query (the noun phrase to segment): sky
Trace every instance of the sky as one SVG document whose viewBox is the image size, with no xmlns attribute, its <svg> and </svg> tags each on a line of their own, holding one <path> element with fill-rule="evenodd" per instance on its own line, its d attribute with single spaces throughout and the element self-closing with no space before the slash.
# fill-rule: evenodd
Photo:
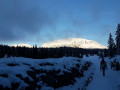
<svg viewBox="0 0 120 90">
<path fill-rule="evenodd" d="M 23 43 L 33 45 L 37 44 L 37 46 L 41 46 L 42 44 L 46 42 L 60 39 L 71 38 L 82 38 L 90 40 L 93 40 L 103 45 L 107 46 L 108 36 L 109 38 L 109 33 L 112 33 L 113 37 L 114 38 L 115 38 L 115 34 L 118 23 L 120 23 L 120 0 L 0 0 L 0 44 L 5 44 L 9 45 L 16 44 L 21 44 Z"/>
</svg>

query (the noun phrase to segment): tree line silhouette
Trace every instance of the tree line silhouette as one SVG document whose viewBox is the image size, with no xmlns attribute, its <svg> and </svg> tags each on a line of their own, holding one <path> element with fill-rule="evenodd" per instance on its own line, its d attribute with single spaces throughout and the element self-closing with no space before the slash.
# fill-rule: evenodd
<svg viewBox="0 0 120 90">
<path fill-rule="evenodd" d="M 0 55 L 1 59 L 3 57 L 12 57 L 10 56 L 15 57 L 22 57 L 33 58 L 37 59 L 52 58 L 59 58 L 64 56 L 69 57 L 69 56 L 78 57 L 82 58 L 83 56 L 84 55 L 89 56 L 87 55 L 92 55 L 96 54 L 99 55 L 102 53 L 99 53 L 107 50 L 95 49 L 90 49 L 74 48 L 68 47 L 52 48 L 43 48 L 39 47 L 38 49 L 37 45 L 34 46 L 30 48 L 26 47 L 21 47 L 19 46 L 15 47 L 11 46 L 13 47 L 6 45 L 0 45 Z"/>
</svg>

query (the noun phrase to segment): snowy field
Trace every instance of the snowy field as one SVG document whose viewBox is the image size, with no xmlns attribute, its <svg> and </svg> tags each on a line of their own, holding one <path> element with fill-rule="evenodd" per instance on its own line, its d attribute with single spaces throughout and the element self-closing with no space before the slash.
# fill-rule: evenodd
<svg viewBox="0 0 120 90">
<path fill-rule="evenodd" d="M 71 57 L 67 57 L 52 59 L 54 58 L 46 59 L 34 59 L 19 57 L 12 57 L 8 58 L 4 58 L 0 59 L 0 89 L 8 89 L 12 88 L 17 89 L 41 89 L 45 90 L 50 89 L 54 90 L 53 89 L 69 85 L 74 85 L 74 82 L 76 82 L 78 78 L 84 77 L 84 71 L 86 71 L 91 65 L 91 63 L 89 62 L 87 62 L 79 58 Z M 84 83 L 84 80 L 80 80 L 83 81 Z M 64 82 L 66 83 L 63 83 Z"/>
<path fill-rule="evenodd" d="M 105 60 L 107 63 L 108 68 L 106 71 L 106 75 L 104 78 L 102 75 L 102 71 L 100 71 L 100 64 L 101 58 L 100 58 L 97 56 L 91 56 L 87 57 L 85 56 L 81 59 L 82 58 L 70 57 L 57 58 L 43 59 L 34 59 L 19 57 L 1 58 L 0 61 L 0 90 L 5 89 L 23 90 L 27 89 L 38 90 L 68 90 L 66 89 L 73 90 L 120 90 L 120 71 L 118 71 L 111 69 L 111 62 L 113 62 L 115 58 L 119 61 L 119 56 L 115 56 L 117 57 L 111 59 L 107 58 L 105 58 Z"/>
</svg>

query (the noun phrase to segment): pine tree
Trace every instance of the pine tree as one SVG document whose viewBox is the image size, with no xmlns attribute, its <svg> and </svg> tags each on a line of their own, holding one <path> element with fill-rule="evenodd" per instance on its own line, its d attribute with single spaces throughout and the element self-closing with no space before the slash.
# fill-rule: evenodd
<svg viewBox="0 0 120 90">
<path fill-rule="evenodd" d="M 108 44 L 109 56 L 112 57 L 115 55 L 115 44 L 111 34 L 110 32 L 109 37 Z"/>
<path fill-rule="evenodd" d="M 118 27 L 116 33 L 116 54 L 119 54 L 120 56 L 120 24 L 118 24 Z"/>
<path fill-rule="evenodd" d="M 108 50 L 106 49 L 104 49 L 104 57 L 107 57 L 108 55 Z"/>
</svg>

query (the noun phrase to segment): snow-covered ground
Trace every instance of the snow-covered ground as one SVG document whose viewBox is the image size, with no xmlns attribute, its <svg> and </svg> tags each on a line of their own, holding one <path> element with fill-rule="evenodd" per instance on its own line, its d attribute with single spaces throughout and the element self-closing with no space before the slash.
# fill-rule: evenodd
<svg viewBox="0 0 120 90">
<path fill-rule="evenodd" d="M 120 72 L 119 71 L 111 70 L 111 66 L 110 62 L 114 60 L 114 58 L 112 59 L 105 58 L 106 63 L 107 61 L 108 70 L 107 68 L 105 77 L 103 76 L 102 75 L 102 71 L 100 71 L 100 63 L 101 59 L 97 57 L 94 56 L 94 57 L 87 58 L 87 60 L 91 60 L 89 61 L 93 62 L 94 67 L 95 69 L 93 79 L 87 88 L 87 90 L 120 90 L 120 86 L 119 88 L 120 84 Z"/>
<path fill-rule="evenodd" d="M 79 89 L 81 85 L 83 85 L 83 83 L 81 83 L 81 80 L 83 80 L 83 81 L 89 77 L 85 77 L 90 75 L 87 75 L 91 73 L 91 72 L 94 73 L 92 77 L 92 79 L 88 86 L 84 89 L 87 90 L 120 90 L 120 71 L 111 70 L 111 66 L 110 62 L 114 60 L 114 59 L 117 58 L 118 62 L 120 57 L 120 56 L 118 56 L 114 58 L 110 59 L 109 58 L 105 58 L 105 60 L 107 63 L 108 69 L 106 70 L 106 74 L 105 78 L 102 74 L 102 71 L 100 71 L 100 64 L 101 58 L 100 58 L 97 56 L 93 56 L 89 57 L 84 57 L 83 60 L 86 61 L 90 61 L 94 64 L 91 65 L 93 65 L 91 69 L 92 70 L 88 70 L 90 71 L 85 73 L 88 74 L 84 77 L 83 78 L 83 79 L 77 79 L 77 82 L 73 85 L 68 86 L 64 87 L 63 87 L 57 90 L 68 90 L 66 89 L 73 90 L 82 90 L 80 89 Z"/>
<path fill-rule="evenodd" d="M 57 90 L 68 90 L 66 89 L 73 90 L 120 90 L 120 72 L 115 70 L 111 70 L 110 63 L 112 61 L 116 58 L 118 62 L 120 56 L 116 56 L 115 58 L 109 59 L 110 58 L 105 58 L 106 61 L 108 66 L 108 70 L 106 72 L 106 77 L 102 76 L 102 71 L 100 71 L 100 64 L 101 58 L 95 55 L 96 56 L 90 56 L 88 57 L 84 56 L 83 59 L 78 58 L 74 57 L 53 58 L 45 59 L 35 59 L 19 57 L 1 58 L 0 61 L 0 89 L 6 88 L 4 89 L 6 89 L 14 87 L 19 90 L 19 89 L 23 89 L 23 90 L 27 87 L 30 87 L 26 89 L 35 87 L 36 90 L 38 89 L 45 90 L 53 90 L 55 89 L 51 86 L 46 84 L 49 84 L 49 82 L 53 82 L 48 78 L 52 78 L 54 77 L 50 76 L 55 74 L 54 73 L 59 77 L 63 77 L 65 78 L 67 77 L 64 77 L 65 72 L 66 74 L 69 78 L 69 74 L 72 75 L 74 75 L 70 73 L 72 72 L 70 71 L 74 68 L 79 68 L 78 70 L 80 71 L 79 74 L 81 74 L 81 69 L 82 70 L 83 70 L 83 66 L 87 63 L 85 62 L 92 62 L 92 66 L 91 66 L 83 72 L 83 76 L 77 77 L 75 77 L 73 84 L 71 84 L 63 86 L 61 84 L 61 87 L 55 88 Z M 46 80 L 47 77 L 49 80 L 48 81 L 44 81 Z M 45 80 L 40 78 L 45 78 Z M 32 87 L 29 86 L 32 85 Z M 46 77 L 44 76 L 47 75 Z M 52 74 L 50 75 L 48 74 Z"/>
<path fill-rule="evenodd" d="M 67 78 L 66 76 L 64 77 L 64 74 L 68 74 L 75 75 L 70 72 L 73 70 L 79 70 L 78 74 L 80 74 L 81 74 L 81 76 L 80 75 L 77 76 L 83 77 L 82 76 L 82 72 L 81 70 L 83 70 L 83 66 L 86 64 L 87 66 L 86 62 L 79 58 L 73 57 L 54 58 L 46 59 L 35 59 L 19 57 L 11 57 L 9 58 L 1 58 L 0 61 L 0 87 L 1 89 L 6 88 L 4 89 L 16 87 L 16 89 L 26 89 L 24 88 L 31 86 L 29 85 L 35 84 L 36 89 L 42 89 L 53 88 L 51 87 L 45 86 L 51 82 L 52 82 L 48 77 L 55 79 L 51 75 L 55 75 L 54 74 L 61 79 L 61 77 Z M 48 81 L 46 81 L 46 78 L 48 78 Z M 73 77 L 72 78 L 71 76 L 72 80 L 74 80 Z M 80 69 L 77 69 L 78 67 Z M 43 76 L 43 81 L 42 79 Z M 75 67 L 76 69 L 74 69 Z M 52 74 L 50 75 L 48 74 Z"/>
</svg>

